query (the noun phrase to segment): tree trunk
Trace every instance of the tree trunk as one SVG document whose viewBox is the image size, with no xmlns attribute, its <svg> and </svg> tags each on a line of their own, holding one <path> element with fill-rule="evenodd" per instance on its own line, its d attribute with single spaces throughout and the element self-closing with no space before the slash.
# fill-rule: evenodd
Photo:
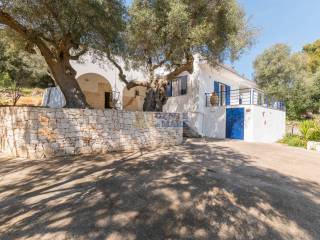
<svg viewBox="0 0 320 240">
<path fill-rule="evenodd" d="M 70 63 L 70 59 L 68 58 L 66 52 L 65 54 L 61 54 L 60 58 L 52 58 L 51 55 L 41 49 L 40 48 L 42 54 L 44 57 L 51 71 L 56 85 L 59 86 L 66 100 L 66 108 L 90 108 L 83 93 L 76 79 L 76 72 L 73 68 Z"/>
<path fill-rule="evenodd" d="M 52 66 L 49 65 L 50 69 L 51 69 L 54 80 L 57 86 L 59 86 L 66 100 L 66 106 L 64 107 L 71 108 L 88 108 L 89 106 L 87 103 L 85 96 L 82 91 L 75 77 L 76 73 L 69 63 L 62 62 L 58 62 Z"/>
<path fill-rule="evenodd" d="M 76 79 L 76 72 L 71 65 L 70 62 L 69 48 L 65 47 L 61 43 L 62 47 L 55 51 L 59 53 L 59 54 L 52 52 L 49 47 L 46 46 L 42 41 L 38 39 L 35 43 L 39 49 L 45 60 L 52 73 L 55 84 L 59 86 L 66 100 L 66 106 L 64 107 L 71 108 L 90 108 L 83 93 Z"/>
<path fill-rule="evenodd" d="M 64 107 L 71 108 L 88 108 L 89 106 L 87 103 L 85 96 L 82 91 L 75 77 L 69 74 L 67 74 L 60 68 L 53 70 L 53 74 L 55 82 L 60 88 L 66 100 L 66 106 Z"/>
<path fill-rule="evenodd" d="M 70 63 L 71 56 L 70 55 L 70 49 L 74 47 L 73 40 L 70 33 L 68 33 L 58 42 L 53 43 L 47 40 L 44 40 L 43 36 L 35 31 L 30 29 L 27 29 L 12 17 L 0 9 L 0 23 L 6 25 L 15 31 L 23 37 L 29 42 L 37 46 L 44 58 L 52 72 L 53 77 L 55 82 L 60 88 L 65 97 L 66 101 L 66 107 L 73 108 L 84 108 L 89 107 L 84 96 L 76 79 L 76 71 L 72 67 Z"/>
<path fill-rule="evenodd" d="M 144 112 L 145 111 L 161 112 L 163 111 L 163 107 L 167 101 L 168 97 L 167 98 L 166 93 L 167 81 L 164 79 L 156 79 L 151 82 L 150 86 L 147 87 L 146 95 L 143 107 Z"/>
<path fill-rule="evenodd" d="M 152 76 L 154 76 L 154 68 L 151 74 L 151 84 L 147 86 L 147 90 L 143 108 L 144 111 L 152 111 L 161 112 L 163 111 L 163 107 L 166 103 L 168 99 L 166 91 L 167 87 L 169 81 L 174 79 L 180 74 L 186 71 L 187 72 L 192 73 L 193 71 L 193 60 L 194 60 L 192 55 L 187 56 L 187 63 L 184 64 L 178 67 L 165 76 L 159 79 L 156 79 Z"/>
</svg>

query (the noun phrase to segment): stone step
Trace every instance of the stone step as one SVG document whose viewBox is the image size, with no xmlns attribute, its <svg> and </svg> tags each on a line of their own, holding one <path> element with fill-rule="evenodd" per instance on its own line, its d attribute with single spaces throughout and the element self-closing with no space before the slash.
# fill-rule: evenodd
<svg viewBox="0 0 320 240">
<path fill-rule="evenodd" d="M 200 138 L 203 137 L 199 134 L 188 125 L 185 122 L 183 125 L 183 137 L 188 138 Z"/>
</svg>

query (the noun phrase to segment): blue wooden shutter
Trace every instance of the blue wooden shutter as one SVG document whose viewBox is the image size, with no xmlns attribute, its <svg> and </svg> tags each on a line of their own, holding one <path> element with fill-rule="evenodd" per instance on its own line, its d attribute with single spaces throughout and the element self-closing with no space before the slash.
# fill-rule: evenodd
<svg viewBox="0 0 320 240">
<path fill-rule="evenodd" d="M 220 85 L 219 82 L 214 81 L 214 91 L 217 96 L 219 96 L 220 89 Z"/>
<path fill-rule="evenodd" d="M 187 93 L 187 84 L 188 76 L 183 76 L 179 78 L 180 82 L 180 94 L 182 95 L 186 95 Z"/>
<path fill-rule="evenodd" d="M 166 91 L 167 97 L 172 97 L 172 81 L 168 81 L 170 82 L 168 83 Z"/>
<path fill-rule="evenodd" d="M 229 106 L 231 102 L 230 100 L 231 96 L 231 87 L 227 85 L 226 86 L 226 105 Z"/>
</svg>

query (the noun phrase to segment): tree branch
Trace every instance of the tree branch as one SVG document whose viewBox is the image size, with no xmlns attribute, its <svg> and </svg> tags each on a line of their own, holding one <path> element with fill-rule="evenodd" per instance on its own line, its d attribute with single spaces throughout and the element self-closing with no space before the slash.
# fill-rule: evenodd
<svg viewBox="0 0 320 240">
<path fill-rule="evenodd" d="M 129 82 L 127 81 L 126 76 L 124 73 L 123 69 L 122 68 L 117 62 L 111 55 L 110 51 L 108 49 L 106 52 L 106 55 L 109 61 L 118 69 L 119 73 L 118 75 L 121 81 L 124 82 L 128 87 Z"/>
<path fill-rule="evenodd" d="M 125 83 L 128 90 L 132 89 L 133 88 L 138 86 L 147 87 L 149 86 L 149 83 L 146 81 L 135 81 L 137 80 L 129 81 L 127 80 L 123 70 L 121 66 L 117 63 L 117 61 L 112 58 L 110 51 L 106 51 L 107 57 L 110 62 L 114 64 L 114 66 L 118 69 L 119 73 L 119 77 L 121 81 Z"/>
<path fill-rule="evenodd" d="M 23 26 L 7 13 L 2 10 L 0 10 L 0 23 L 6 25 L 20 34 L 23 35 L 24 38 L 29 39 L 29 37 L 28 30 Z"/>
<path fill-rule="evenodd" d="M 49 11 L 53 18 L 56 22 L 61 30 L 63 34 L 63 36 L 66 32 L 66 31 L 59 17 L 59 13 L 54 10 L 51 5 L 44 1 L 44 4 L 48 11 Z"/>
<path fill-rule="evenodd" d="M 32 30 L 30 30 L 26 28 L 17 21 L 11 16 L 7 13 L 2 10 L 0 10 L 0 23 L 5 25 L 12 29 L 22 36 L 22 37 L 31 42 L 37 45 L 37 46 L 40 50 L 42 54 L 45 58 L 52 58 L 53 56 L 50 50 L 46 45 L 41 38 L 41 36 L 39 36 Z"/>
<path fill-rule="evenodd" d="M 184 64 L 178 65 L 175 69 L 165 76 L 167 80 L 171 80 L 175 78 L 180 74 L 183 72 L 188 71 L 186 72 L 192 73 L 193 71 L 193 62 L 194 60 L 192 55 L 187 57 L 187 62 Z"/>
<path fill-rule="evenodd" d="M 76 54 L 74 55 L 70 55 L 70 59 L 73 60 L 78 60 L 80 57 L 81 56 L 87 52 L 88 50 L 89 49 L 85 46 L 83 46 L 81 50 Z"/>
<path fill-rule="evenodd" d="M 128 90 L 132 89 L 132 88 L 140 86 L 142 87 L 146 87 L 146 88 L 148 87 L 150 83 L 146 81 L 139 81 L 136 80 L 128 82 L 128 84 L 126 86 Z"/>
<path fill-rule="evenodd" d="M 152 71 L 153 71 L 162 66 L 167 60 L 163 60 L 158 63 L 159 64 L 152 65 L 151 70 Z"/>
</svg>

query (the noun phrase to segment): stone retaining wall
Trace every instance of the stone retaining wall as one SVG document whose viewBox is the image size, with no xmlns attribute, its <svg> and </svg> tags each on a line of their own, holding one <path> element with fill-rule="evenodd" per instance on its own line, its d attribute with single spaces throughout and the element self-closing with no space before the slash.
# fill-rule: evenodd
<svg viewBox="0 0 320 240">
<path fill-rule="evenodd" d="M 104 152 L 131 150 L 143 148 L 151 148 L 181 144 L 183 140 L 182 115 L 177 113 L 158 113 L 130 112 L 110 110 L 70 109 L 56 109 L 24 107 L 4 107 L 0 109 L 0 151 L 15 156 L 31 158 L 41 158 L 46 157 L 79 154 L 106 153 Z"/>
</svg>

